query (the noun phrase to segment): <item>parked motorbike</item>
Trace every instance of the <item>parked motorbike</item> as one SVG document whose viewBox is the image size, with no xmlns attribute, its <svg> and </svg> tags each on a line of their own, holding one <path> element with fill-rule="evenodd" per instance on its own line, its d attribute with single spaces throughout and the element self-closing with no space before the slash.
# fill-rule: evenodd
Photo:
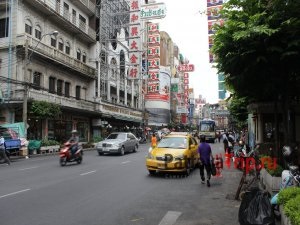
<svg viewBox="0 0 300 225">
<path fill-rule="evenodd" d="M 147 140 L 145 136 L 142 136 L 138 138 L 140 144 L 148 143 L 147 142 Z"/>
<path fill-rule="evenodd" d="M 77 151 L 73 154 L 71 152 L 72 143 L 68 141 L 69 142 L 64 143 L 63 147 L 60 150 L 60 154 L 59 152 L 60 158 L 60 164 L 61 166 L 65 166 L 67 163 L 72 162 L 77 162 L 77 164 L 80 164 L 82 162 L 83 156 L 83 150 L 81 145 L 78 145 L 78 147 Z"/>
<path fill-rule="evenodd" d="M 285 160 L 288 164 L 288 170 L 283 170 L 281 177 L 281 181 L 280 190 L 293 186 L 300 186 L 300 172 L 299 167 L 292 164 L 291 160 L 293 151 L 295 151 L 289 146 L 284 146 L 283 149 L 283 155 Z M 272 208 L 276 219 L 280 219 L 280 214 L 278 202 L 278 194 L 280 193 L 276 193 L 271 199 Z"/>
</svg>

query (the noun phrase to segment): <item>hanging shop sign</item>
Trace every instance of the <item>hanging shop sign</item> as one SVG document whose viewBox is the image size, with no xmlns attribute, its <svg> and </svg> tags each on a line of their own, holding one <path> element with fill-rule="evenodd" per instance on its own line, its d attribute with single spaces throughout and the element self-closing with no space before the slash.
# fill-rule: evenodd
<svg viewBox="0 0 300 225">
<path fill-rule="evenodd" d="M 141 20 L 145 20 L 160 19 L 165 17 L 166 15 L 167 10 L 165 4 L 163 3 L 156 3 L 154 4 L 149 4 L 141 6 L 141 9 L 140 14 Z"/>
<path fill-rule="evenodd" d="M 141 48 L 140 39 L 141 35 L 140 16 L 140 11 L 141 9 L 140 0 L 130 0 L 130 11 L 129 32 L 129 62 L 130 60 L 129 66 L 128 79 L 138 79 L 140 76 L 140 72 L 141 56 Z"/>
<path fill-rule="evenodd" d="M 179 72 L 193 72 L 194 70 L 194 65 L 192 64 L 181 64 L 183 65 L 178 65 L 177 69 L 178 69 Z"/>
</svg>

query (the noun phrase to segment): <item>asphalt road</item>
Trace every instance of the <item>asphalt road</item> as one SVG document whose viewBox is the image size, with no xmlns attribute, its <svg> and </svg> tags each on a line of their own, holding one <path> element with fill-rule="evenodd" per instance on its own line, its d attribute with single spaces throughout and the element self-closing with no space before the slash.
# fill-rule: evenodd
<svg viewBox="0 0 300 225">
<path fill-rule="evenodd" d="M 123 156 L 99 156 L 94 150 L 85 152 L 82 164 L 69 164 L 65 167 L 59 166 L 59 157 L 56 155 L 14 160 L 10 166 L 0 164 L 0 225 L 7 225 L 122 225 L 195 225 L 228 224 L 233 225 L 237 224 L 239 202 L 231 199 L 241 175 L 239 171 L 232 168 L 223 170 L 223 178 L 212 178 L 210 189 L 200 182 L 199 170 L 194 170 L 189 177 L 172 175 L 166 176 L 149 176 L 145 166 L 145 158 L 150 144 L 142 144 L 137 153 L 130 153 Z M 214 154 L 222 151 L 222 144 L 212 144 Z"/>
</svg>

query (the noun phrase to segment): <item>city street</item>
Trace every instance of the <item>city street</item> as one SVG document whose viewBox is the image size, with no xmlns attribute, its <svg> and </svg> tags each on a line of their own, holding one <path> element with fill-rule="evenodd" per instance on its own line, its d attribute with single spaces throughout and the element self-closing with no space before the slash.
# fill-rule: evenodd
<svg viewBox="0 0 300 225">
<path fill-rule="evenodd" d="M 70 225 L 163 225 L 215 225 L 228 224 L 233 225 L 238 224 L 238 209 L 241 202 L 232 200 L 232 196 L 236 189 L 241 173 L 233 168 L 223 170 L 223 178 L 212 178 L 210 189 L 200 182 L 199 170 L 194 170 L 189 177 L 171 175 L 167 176 L 149 176 L 145 166 L 145 157 L 149 147 L 149 143 L 140 145 L 139 151 L 121 156 L 112 155 L 98 156 L 97 152 L 93 150 L 85 152 L 83 161 L 81 165 L 69 164 L 65 167 L 60 167 L 58 155 L 34 157 L 27 159 L 15 159 L 10 166 L 0 164 L 0 211 L 1 224 L 6 225 Z M 213 153 L 223 152 L 223 144 L 211 144 Z"/>
</svg>

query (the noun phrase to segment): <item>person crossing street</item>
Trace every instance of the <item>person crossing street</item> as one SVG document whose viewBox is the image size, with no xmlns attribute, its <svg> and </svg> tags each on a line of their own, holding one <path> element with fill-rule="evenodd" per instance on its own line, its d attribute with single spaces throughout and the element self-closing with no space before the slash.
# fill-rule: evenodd
<svg viewBox="0 0 300 225">
<path fill-rule="evenodd" d="M 213 158 L 211 148 L 209 144 L 207 143 L 206 142 L 205 137 L 206 136 L 202 135 L 200 137 L 200 143 L 198 149 L 198 153 L 200 156 L 200 166 L 199 164 L 201 181 L 204 185 L 205 181 L 204 168 L 206 171 L 206 175 L 207 173 L 206 180 L 207 186 L 210 187 L 211 169 L 212 171 L 211 164 L 211 160 L 213 160 Z"/>
</svg>

